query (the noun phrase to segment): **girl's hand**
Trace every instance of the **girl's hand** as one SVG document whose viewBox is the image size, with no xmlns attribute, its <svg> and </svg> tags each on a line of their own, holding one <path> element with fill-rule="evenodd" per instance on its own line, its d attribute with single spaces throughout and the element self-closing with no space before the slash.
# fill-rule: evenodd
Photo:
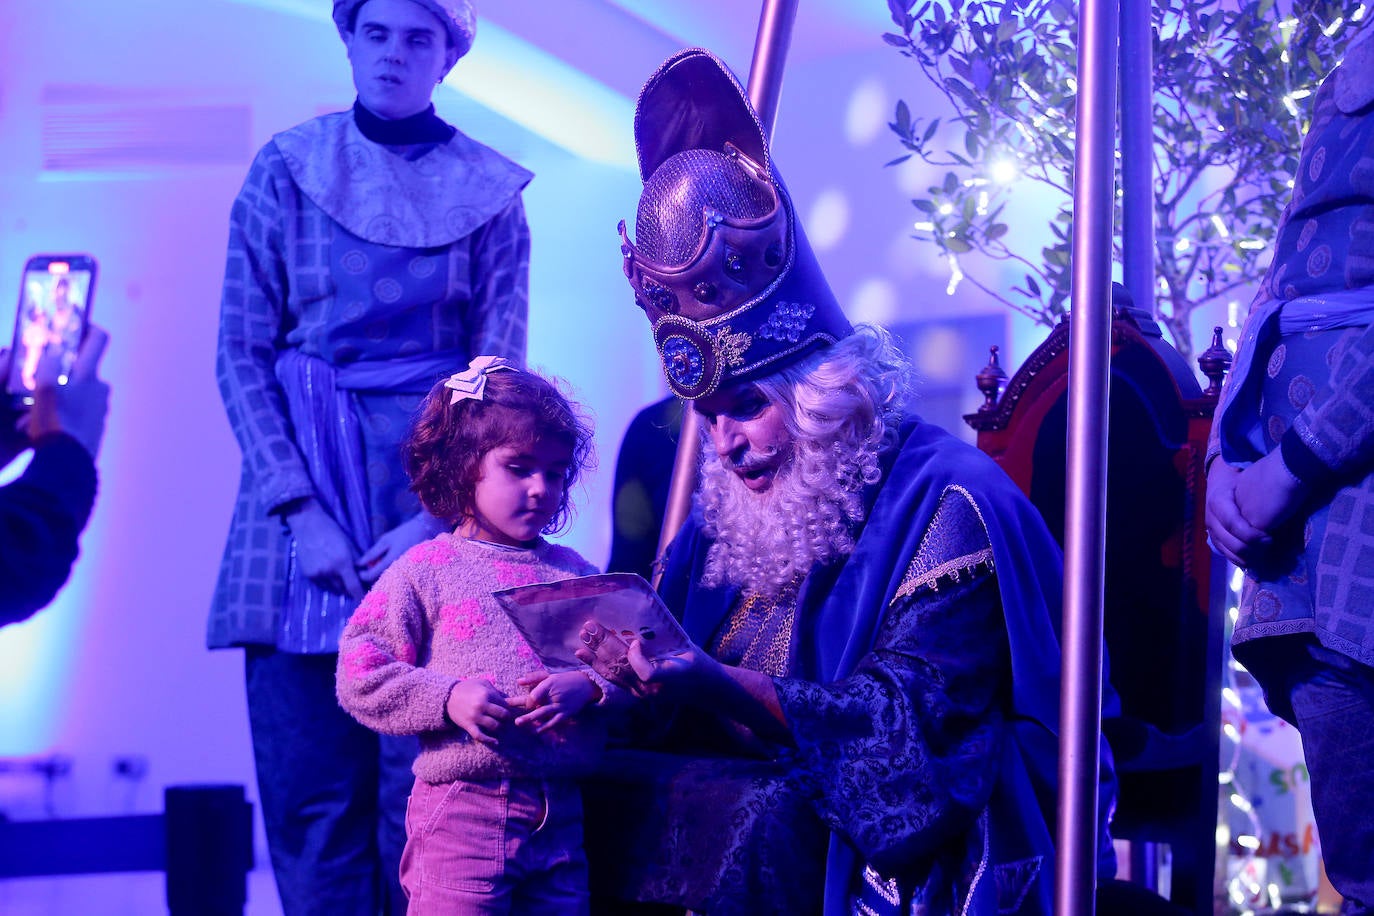
<svg viewBox="0 0 1374 916">
<path fill-rule="evenodd" d="M 463 729 L 474 741 L 493 747 L 498 743 L 497 732 L 512 714 L 505 696 L 486 680 L 464 680 L 457 683 L 451 691 L 446 703 L 446 714 L 453 723 Z"/>
<path fill-rule="evenodd" d="M 517 726 L 533 725 L 539 734 L 553 728 L 579 712 L 589 704 L 599 698 L 600 688 L 584 674 L 578 671 L 568 671 L 555 674 L 540 672 L 520 678 L 519 683 L 530 688 L 524 704 L 530 711 L 514 720 Z"/>
</svg>

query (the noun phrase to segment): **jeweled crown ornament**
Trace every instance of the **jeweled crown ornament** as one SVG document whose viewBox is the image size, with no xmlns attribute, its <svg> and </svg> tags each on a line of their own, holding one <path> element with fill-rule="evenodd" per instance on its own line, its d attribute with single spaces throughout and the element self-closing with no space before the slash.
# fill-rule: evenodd
<svg viewBox="0 0 1374 916">
<path fill-rule="evenodd" d="M 687 399 L 703 398 L 727 383 L 773 374 L 795 360 L 852 332 L 807 242 L 789 196 L 772 163 L 766 133 L 738 80 L 718 58 L 703 49 L 687 49 L 672 56 L 647 80 L 636 105 L 635 136 L 643 189 L 636 216 L 636 240 L 631 242 L 623 220 L 619 226 L 625 273 L 635 292 L 635 300 L 649 318 L 666 377 L 675 394 Z"/>
</svg>

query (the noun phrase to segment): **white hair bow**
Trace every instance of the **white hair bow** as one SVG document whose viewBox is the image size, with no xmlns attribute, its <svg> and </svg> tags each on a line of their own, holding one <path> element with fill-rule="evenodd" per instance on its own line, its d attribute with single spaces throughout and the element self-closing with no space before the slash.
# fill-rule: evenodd
<svg viewBox="0 0 1374 916">
<path fill-rule="evenodd" d="M 478 356 L 471 360 L 467 369 L 454 374 L 444 382 L 445 387 L 453 391 L 450 405 L 466 399 L 483 400 L 487 375 L 492 372 L 503 370 L 516 371 L 516 367 L 507 359 L 499 356 Z"/>
</svg>

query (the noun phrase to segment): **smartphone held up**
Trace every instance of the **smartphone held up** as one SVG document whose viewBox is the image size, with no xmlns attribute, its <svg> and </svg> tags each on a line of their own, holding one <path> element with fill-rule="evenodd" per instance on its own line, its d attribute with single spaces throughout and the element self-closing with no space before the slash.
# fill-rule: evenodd
<svg viewBox="0 0 1374 916">
<path fill-rule="evenodd" d="M 45 353 L 58 360 L 58 384 L 66 384 L 89 324 L 97 267 L 96 260 L 88 255 L 37 255 L 28 260 L 23 271 L 9 365 L 6 372 L 6 392 L 13 405 L 21 408 L 32 404 L 39 365 Z"/>
</svg>

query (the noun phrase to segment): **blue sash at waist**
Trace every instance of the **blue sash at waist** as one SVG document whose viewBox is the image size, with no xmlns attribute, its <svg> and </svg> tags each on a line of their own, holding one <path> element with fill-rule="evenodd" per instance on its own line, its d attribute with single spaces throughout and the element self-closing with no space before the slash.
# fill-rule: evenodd
<svg viewBox="0 0 1374 916">
<path fill-rule="evenodd" d="M 315 488 L 316 499 L 347 536 L 359 556 L 373 541 L 362 430 L 357 398 L 359 394 L 426 394 L 438 380 L 466 366 L 466 359 L 456 350 L 405 358 L 360 361 L 338 368 L 320 358 L 292 349 L 279 353 L 274 369 L 284 392 L 297 443 Z M 290 653 L 324 653 L 337 651 L 339 637 L 357 602 L 351 597 L 319 587 L 302 573 L 297 555 L 300 546 L 292 540 L 283 608 L 279 618 L 277 649 Z"/>
</svg>

